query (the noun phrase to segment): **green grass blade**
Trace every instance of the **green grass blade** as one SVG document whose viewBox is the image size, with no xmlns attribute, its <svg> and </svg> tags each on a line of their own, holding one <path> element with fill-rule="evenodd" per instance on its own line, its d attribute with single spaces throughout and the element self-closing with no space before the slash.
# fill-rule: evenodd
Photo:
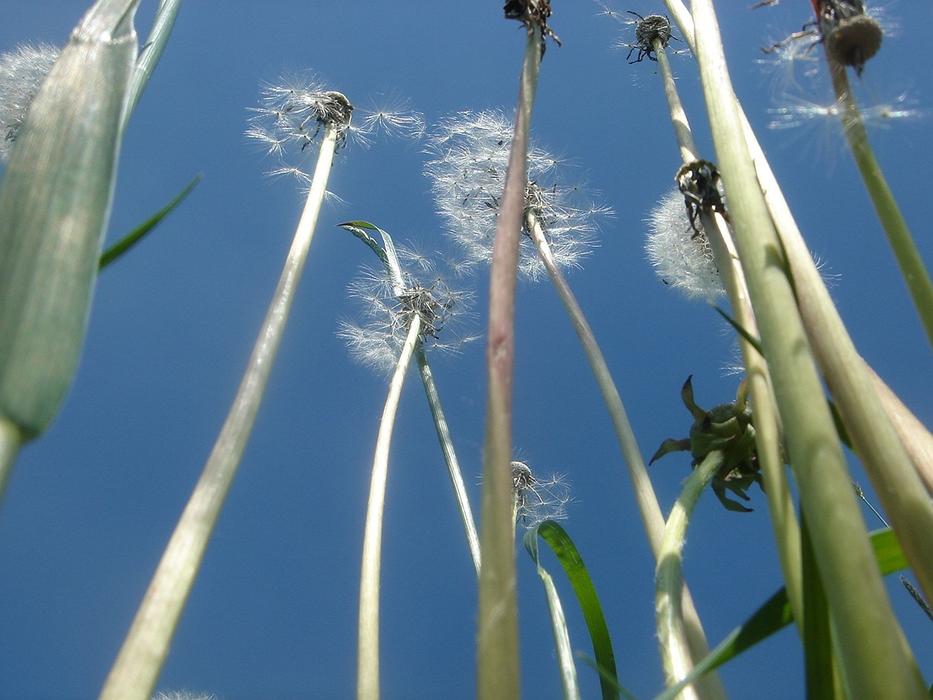
<svg viewBox="0 0 933 700">
<path fill-rule="evenodd" d="M 551 620 L 565 700 L 579 700 L 580 694 L 577 682 L 577 675 L 570 640 L 562 605 L 552 578 L 541 563 L 538 554 L 538 544 L 537 539 L 538 527 L 526 531 L 523 544 L 536 565 L 537 572 L 543 583 L 547 599 Z"/>
<path fill-rule="evenodd" d="M 138 57 L 130 83 L 123 119 L 124 127 L 135 108 L 152 74 L 160 59 L 172 30 L 182 0 L 160 0 L 154 23 Z"/>
<path fill-rule="evenodd" d="M 673 686 L 657 696 L 654 700 L 672 700 L 685 687 L 703 674 L 719 667 L 779 631 L 792 622 L 793 618 L 786 590 L 781 588 L 753 613 L 744 623 L 734 630 L 702 660 L 697 664 L 689 675 Z M 890 527 L 871 533 L 871 543 L 881 574 L 886 575 L 907 568 L 907 561 Z"/>
<path fill-rule="evenodd" d="M 611 639 L 597 592 L 580 554 L 568 533 L 555 521 L 545 521 L 527 533 L 524 540 L 525 546 L 538 566 L 537 547 L 536 537 L 540 536 L 549 546 L 557 558 L 572 585 L 585 620 L 596 658 L 597 665 L 613 678 L 618 678 Z M 615 700 L 618 696 L 618 684 L 609 682 L 606 676 L 601 673 L 601 681 L 602 696 L 604 700 Z"/>
<path fill-rule="evenodd" d="M 102 270 L 120 257 L 139 242 L 150 232 L 187 197 L 202 179 L 202 175 L 198 174 L 167 204 L 148 219 L 111 246 L 100 256 L 98 268 Z"/>
</svg>

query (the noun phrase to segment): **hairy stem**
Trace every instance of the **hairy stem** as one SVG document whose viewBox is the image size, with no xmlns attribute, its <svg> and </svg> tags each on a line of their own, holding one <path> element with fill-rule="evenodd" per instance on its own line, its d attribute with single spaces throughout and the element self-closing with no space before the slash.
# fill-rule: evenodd
<svg viewBox="0 0 933 700">
<path fill-rule="evenodd" d="M 337 130 L 330 124 L 325 131 L 308 197 L 280 278 L 231 409 L 200 477 L 169 542 L 100 696 L 101 700 L 148 700 L 156 683 L 181 613 L 196 577 L 209 540 L 236 472 L 256 417 L 285 327 L 310 246 L 326 187 L 337 139 Z"/>
<path fill-rule="evenodd" d="M 414 314 L 390 384 L 380 425 L 375 450 L 365 524 L 361 570 L 358 635 L 358 663 L 357 694 L 358 700 L 378 700 L 380 692 L 379 681 L 379 605 L 382 531 L 388 467 L 388 459 L 395 419 L 405 378 L 421 329 L 421 316 Z"/>
</svg>

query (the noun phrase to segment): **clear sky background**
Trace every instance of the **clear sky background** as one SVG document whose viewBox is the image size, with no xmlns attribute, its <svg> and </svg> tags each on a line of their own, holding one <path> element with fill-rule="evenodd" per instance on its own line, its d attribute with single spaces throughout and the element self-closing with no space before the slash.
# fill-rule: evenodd
<svg viewBox="0 0 933 700">
<path fill-rule="evenodd" d="M 50 432 L 22 452 L 0 515 L 0 697 L 11 700 L 90 698 L 97 694 L 229 407 L 291 239 L 303 199 L 294 182 L 262 175 L 271 164 L 242 134 L 262 83 L 307 68 L 364 108 L 387 92 L 403 96 L 432 123 L 459 109 L 513 108 L 524 41 L 520 24 L 501 19 L 501 3 L 189 0 L 126 134 L 108 237 L 112 241 L 160 207 L 198 172 L 205 180 L 152 237 L 100 277 L 85 352 L 74 387 Z M 354 691 L 359 560 L 371 458 L 386 390 L 384 378 L 351 361 L 335 329 L 357 310 L 345 287 L 372 254 L 335 224 L 348 219 L 367 218 L 427 252 L 451 253 L 432 202 L 421 143 L 381 141 L 366 150 L 352 143 L 337 159 L 329 187 L 346 202 L 326 206 L 264 404 L 158 686 L 210 692 L 225 700 L 351 697 Z M 722 369 L 733 361 L 733 336 L 707 305 L 684 300 L 655 277 L 643 254 L 644 216 L 670 187 L 679 163 L 655 63 L 625 64 L 621 28 L 589 1 L 554 0 L 553 26 L 565 45 L 547 49 L 533 121 L 533 136 L 545 147 L 574 161 L 580 179 L 617 213 L 599 235 L 599 248 L 570 280 L 609 359 L 642 449 L 649 456 L 664 438 L 686 436 L 690 421 L 677 392 L 690 373 L 701 406 L 730 401 L 739 380 Z M 860 351 L 928 426 L 933 420 L 931 352 L 837 126 L 819 118 L 795 130 L 768 130 L 769 110 L 789 100 L 829 104 L 826 81 L 786 82 L 784 71 L 760 65 L 760 47 L 800 28 L 812 11 L 804 0 L 752 12 L 742 0 L 717 2 L 734 83 L 811 247 L 835 277 L 833 295 Z M 514 444 L 539 475 L 565 473 L 575 496 L 565 525 L 583 554 L 605 607 L 622 683 L 643 699 L 663 687 L 653 620 L 653 565 L 607 414 L 567 318 L 547 282 L 519 284 Z M 385 698 L 468 698 L 474 695 L 475 580 L 443 462 L 417 376 L 412 375 L 403 397 L 390 464 L 382 588 L 382 684 Z M 717 642 L 776 590 L 780 581 L 764 496 L 755 487 L 751 514 L 727 513 L 710 493 L 700 501 L 686 548 L 686 574 L 711 641 Z M 901 0 L 882 8 L 900 28 L 866 68 L 860 90 L 867 105 L 888 103 L 905 93 L 923 110 L 933 107 L 929 49 L 933 5 Z M 933 263 L 929 177 L 933 142 L 929 115 L 872 131 L 877 153 L 929 265 Z M 455 358 L 436 356 L 434 369 L 477 513 L 485 398 L 482 339 Z M 529 557 L 518 549 L 523 693 L 526 698 L 558 698 L 560 689 L 543 592 Z M 731 697 L 802 698 L 802 660 L 796 633 L 790 628 L 722 670 Z M 63 43 L 88 4 L 74 0 L 0 0 L 0 51 L 26 41 Z M 933 671 L 933 627 L 893 578 L 889 591 L 929 683 Z M 674 59 L 683 98 L 703 154 L 713 157 L 693 58 Z M 690 466 L 684 453 L 651 467 L 663 509 L 669 509 Z M 563 575 L 547 556 L 567 609 L 573 646 L 588 651 L 585 627 Z M 483 332 L 488 278 L 484 272 L 455 282 L 476 292 L 474 332 Z M 580 665 L 584 697 L 598 696 L 596 674 Z M 660 4 L 637 0 L 613 9 L 658 12 Z M 156 2 L 145 0 L 138 16 L 145 37 Z"/>
</svg>

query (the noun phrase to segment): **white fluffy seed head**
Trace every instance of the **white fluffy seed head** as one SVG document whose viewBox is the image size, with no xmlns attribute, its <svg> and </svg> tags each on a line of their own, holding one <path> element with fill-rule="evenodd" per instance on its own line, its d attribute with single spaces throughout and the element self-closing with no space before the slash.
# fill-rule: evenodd
<svg viewBox="0 0 933 700">
<path fill-rule="evenodd" d="M 712 300 L 725 294 L 717 271 L 712 250 L 698 218 L 696 224 L 700 232 L 698 236 L 691 225 L 683 196 L 676 188 L 661 198 L 646 220 L 648 231 L 645 247 L 648 258 L 662 282 L 684 293 L 688 298 Z"/>
<path fill-rule="evenodd" d="M 338 336 L 344 339 L 353 358 L 362 364 L 388 376 L 395 367 L 413 318 L 416 314 L 421 317 L 422 325 L 420 341 L 424 350 L 458 352 L 464 344 L 474 339 L 459 333 L 460 325 L 469 318 L 470 293 L 452 289 L 443 281 L 428 258 L 402 246 L 395 247 L 404 271 L 405 289 L 403 294 L 396 296 L 391 278 L 384 268 L 362 267 L 360 276 L 349 285 L 348 294 L 360 303 L 362 323 L 344 321 L 339 324 Z"/>
<path fill-rule="evenodd" d="M 24 44 L 0 55 L 0 162 L 7 162 L 18 132 L 25 119 L 32 101 L 61 51 L 57 47 L 47 44 L 28 45 Z"/>
<path fill-rule="evenodd" d="M 513 124 L 500 109 L 477 112 L 464 111 L 445 118 L 429 138 L 428 152 L 433 156 L 424 169 L 430 178 L 438 212 L 444 220 L 446 232 L 458 247 L 461 257 L 456 269 L 465 273 L 490 262 L 497 217 L 501 201 L 512 138 Z M 526 201 L 526 206 L 533 208 L 543 228 L 556 263 L 561 268 L 579 267 L 583 258 L 591 252 L 600 220 L 612 213 L 610 209 L 593 204 L 580 187 L 569 185 L 563 177 L 561 161 L 532 143 L 528 153 L 527 168 L 529 186 L 526 195 L 534 191 L 534 202 Z M 537 279 L 545 272 L 533 244 L 526 236 L 522 239 L 518 274 L 526 278 Z"/>
<path fill-rule="evenodd" d="M 552 474 L 548 479 L 540 479 L 535 476 L 527 463 L 519 460 L 513 460 L 511 464 L 513 500 L 515 505 L 516 521 L 520 520 L 525 527 L 529 529 L 547 520 L 562 520 L 567 518 L 567 506 L 572 500 L 570 486 L 563 474 Z"/>
</svg>

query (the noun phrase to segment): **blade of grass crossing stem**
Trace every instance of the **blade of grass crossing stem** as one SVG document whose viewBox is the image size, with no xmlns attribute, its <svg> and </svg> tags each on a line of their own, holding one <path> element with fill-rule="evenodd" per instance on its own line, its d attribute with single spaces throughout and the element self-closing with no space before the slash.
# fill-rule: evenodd
<svg viewBox="0 0 933 700">
<path fill-rule="evenodd" d="M 325 130 L 307 199 L 281 275 L 229 413 L 195 488 L 173 533 L 112 669 L 101 692 L 100 700 L 148 700 L 156 683 L 181 613 L 195 580 L 208 543 L 234 478 L 253 426 L 285 328 L 311 244 L 332 163 L 338 132 L 334 124 L 327 124 Z"/>
<path fill-rule="evenodd" d="M 570 536 L 559 524 L 553 521 L 545 521 L 527 532 L 524 537 L 524 546 L 540 569 L 541 565 L 538 556 L 537 537 L 541 537 L 550 547 L 571 583 L 585 620 L 595 656 L 596 663 L 610 677 L 614 679 L 618 677 L 611 639 L 597 592 L 581 556 Z M 615 700 L 618 696 L 617 684 L 609 683 L 605 676 L 601 676 L 602 700 Z"/>
<path fill-rule="evenodd" d="M 541 58 L 542 29 L 536 24 L 529 28 L 523 65 L 512 146 L 494 242 L 491 270 L 487 352 L 488 374 L 487 412 L 483 460 L 481 548 L 482 564 L 480 575 L 477 645 L 477 693 L 480 700 L 512 700 L 520 695 L 517 620 L 516 582 L 512 514 L 511 439 L 511 409 L 514 356 L 514 303 L 522 216 L 527 175 L 526 164 L 531 114 Z"/>
<path fill-rule="evenodd" d="M 785 588 L 781 588 L 754 612 L 744 623 L 734 630 L 702 660 L 698 662 L 688 676 L 658 696 L 655 700 L 672 700 L 684 687 L 704 674 L 721 666 L 781 630 L 793 621 L 793 616 Z M 889 527 L 872 533 L 870 538 L 874 554 L 880 573 L 885 576 L 907 568 L 908 563 L 893 532 Z"/>
<path fill-rule="evenodd" d="M 574 659 L 565 617 L 559 596 L 551 576 L 542 565 L 538 556 L 537 533 L 537 527 L 525 532 L 524 541 L 526 549 L 536 565 L 537 573 L 541 579 L 544 586 L 550 615 L 564 696 L 565 700 L 579 700 L 580 696 Z"/>
<path fill-rule="evenodd" d="M 828 606 L 816 562 L 805 519 L 801 517 L 801 533 L 802 575 L 804 611 L 803 640 L 805 663 L 806 700 L 842 700 L 841 689 L 837 684 L 838 674 L 834 657 Z"/>
<path fill-rule="evenodd" d="M 0 187 L 0 341 L 0 417 L 17 427 L 25 440 L 37 436 L 51 423 L 72 381 L 84 341 L 103 234 L 109 217 L 120 142 L 120 118 L 137 48 L 132 20 L 137 0 L 99 0 L 82 18 L 32 103 L 28 116 L 20 130 Z"/>
<path fill-rule="evenodd" d="M 199 174 L 188 183 L 171 201 L 145 221 L 107 249 L 99 258 L 99 269 L 102 270 L 120 257 L 139 242 L 149 233 L 186 198 L 203 177 Z"/>
<path fill-rule="evenodd" d="M 848 469 L 823 397 L 823 389 L 785 269 L 781 246 L 757 179 L 734 96 L 712 0 L 693 0 L 692 8 L 699 66 L 720 172 L 730 198 L 730 210 L 738 248 L 748 280 L 749 289 L 788 444 L 788 452 L 823 579 L 845 581 L 846 586 L 835 585 L 826 589 L 847 686 L 855 696 L 913 699 L 925 690 L 913 655 L 896 620 L 880 576 L 871 571 L 871 551 L 858 504 L 849 486 Z"/>
<path fill-rule="evenodd" d="M 448 472 L 458 505 L 475 571 L 478 577 L 480 570 L 480 547 L 474 519 L 465 486 L 436 385 L 424 348 L 420 344 L 416 350 L 416 356 L 423 385 L 441 448 L 448 468 Z M 337 225 L 350 232 L 370 248 L 383 263 L 397 288 L 397 293 L 401 293 L 404 284 L 400 265 L 391 235 L 386 231 L 366 221 L 352 221 Z M 379 244 L 367 231 L 377 231 L 383 239 L 383 245 Z"/>
<path fill-rule="evenodd" d="M 379 621 L 380 611 L 379 600 L 381 569 L 381 549 L 384 507 L 388 472 L 388 461 L 394 424 L 402 389 L 409 364 L 418 341 L 421 328 L 421 315 L 414 314 L 391 381 L 378 433 L 373 463 L 363 542 L 359 607 L 357 696 L 359 700 L 378 700 L 380 691 L 379 648 Z"/>
</svg>

